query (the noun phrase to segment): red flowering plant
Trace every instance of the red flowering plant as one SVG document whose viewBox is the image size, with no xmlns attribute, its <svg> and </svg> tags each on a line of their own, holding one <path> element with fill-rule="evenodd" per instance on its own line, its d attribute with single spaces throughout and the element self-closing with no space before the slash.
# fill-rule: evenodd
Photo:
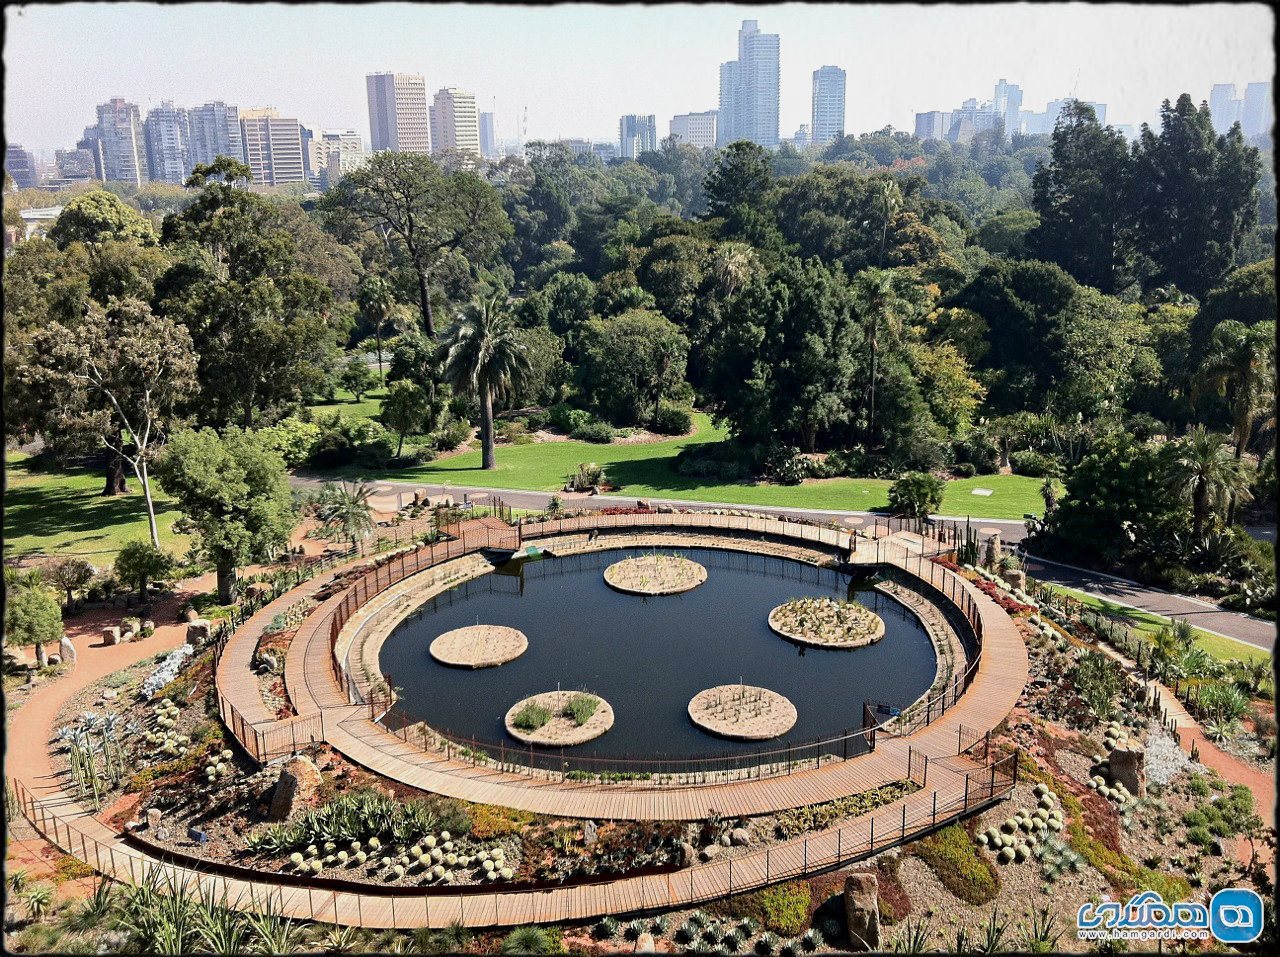
<svg viewBox="0 0 1280 957">
<path fill-rule="evenodd" d="M 985 579 L 979 578 L 973 582 L 981 591 L 993 600 L 1010 615 L 1021 614 L 1030 614 L 1034 609 L 1029 605 L 1023 604 L 1007 596 L 992 582 Z"/>
</svg>

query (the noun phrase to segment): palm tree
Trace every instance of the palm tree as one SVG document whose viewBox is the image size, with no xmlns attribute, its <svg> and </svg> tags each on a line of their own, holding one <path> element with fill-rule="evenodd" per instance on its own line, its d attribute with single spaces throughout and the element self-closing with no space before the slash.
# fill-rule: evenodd
<svg viewBox="0 0 1280 957">
<path fill-rule="evenodd" d="M 903 198 L 901 190 L 897 182 L 893 180 L 884 180 L 877 184 L 875 191 L 875 201 L 882 220 L 882 231 L 879 255 L 878 266 L 883 268 L 887 242 L 887 232 L 893 218 L 902 206 Z"/>
<path fill-rule="evenodd" d="M 495 399 L 502 399 L 529 374 L 529 362 L 524 346 L 519 340 L 514 319 L 507 303 L 505 292 L 499 291 L 464 307 L 456 322 L 447 332 L 441 342 L 440 355 L 444 378 L 457 390 L 475 395 L 480 399 L 481 415 L 482 466 L 485 470 L 495 468 L 493 409 Z"/>
<path fill-rule="evenodd" d="M 1232 416 L 1236 458 L 1240 459 L 1252 435 L 1255 417 L 1271 402 L 1274 382 L 1274 350 L 1275 322 L 1262 322 L 1250 327 L 1230 319 L 1214 329 L 1209 352 L 1204 361 L 1193 395 L 1209 391 L 1226 396 Z"/>
<path fill-rule="evenodd" d="M 1181 440 L 1173 444 L 1172 453 L 1166 468 L 1165 481 L 1184 499 L 1191 503 L 1193 511 L 1193 538 L 1200 541 L 1212 502 L 1229 497 L 1233 498 L 1248 490 L 1247 475 L 1220 436 L 1211 433 L 1201 425 L 1197 425 Z"/>
<path fill-rule="evenodd" d="M 903 318 L 912 305 L 903 295 L 900 278 L 891 270 L 874 268 L 864 270 L 854 279 L 853 290 L 858 310 L 868 328 L 867 336 L 871 371 L 868 387 L 869 415 L 867 429 L 867 445 L 873 441 L 875 426 L 875 399 L 878 370 L 879 339 L 882 323 L 894 339 L 900 336 Z"/>
<path fill-rule="evenodd" d="M 317 515 L 323 526 L 355 545 L 373 530 L 372 510 L 369 501 L 373 493 L 372 487 L 362 482 L 354 483 L 350 486 L 343 482 L 338 485 L 328 483 L 322 488 Z"/>
<path fill-rule="evenodd" d="M 383 371 L 383 359 L 382 338 L 394 311 L 397 302 L 393 286 L 386 278 L 375 274 L 367 274 L 361 282 L 357 297 L 360 308 L 365 318 L 373 327 L 376 340 L 380 383 L 385 386 L 385 377 Z"/>
<path fill-rule="evenodd" d="M 712 268 L 724 300 L 730 299 L 746 285 L 758 266 L 758 261 L 754 248 L 743 242 L 732 241 L 719 244 L 712 252 Z"/>
</svg>

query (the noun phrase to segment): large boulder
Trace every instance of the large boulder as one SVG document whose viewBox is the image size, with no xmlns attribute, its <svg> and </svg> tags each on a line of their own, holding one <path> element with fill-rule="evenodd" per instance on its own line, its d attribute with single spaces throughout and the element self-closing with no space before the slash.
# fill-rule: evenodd
<svg viewBox="0 0 1280 957">
<path fill-rule="evenodd" d="M 284 821 L 299 807 L 313 797 L 321 782 L 321 775 L 318 768 L 312 760 L 304 756 L 297 756 L 284 763 L 272 795 L 269 814 L 273 820 Z"/>
<path fill-rule="evenodd" d="M 719 855 L 722 849 L 720 845 L 716 844 L 711 844 L 701 849 L 700 856 L 703 861 L 711 861 Z"/>
<path fill-rule="evenodd" d="M 697 849 L 690 842 L 684 841 L 679 844 L 681 857 L 680 866 L 685 867 L 691 866 L 696 862 L 698 855 Z"/>
<path fill-rule="evenodd" d="M 198 647 L 207 642 L 210 638 L 212 630 L 212 623 L 209 619 L 196 618 L 187 622 L 186 643 Z"/>
<path fill-rule="evenodd" d="M 637 940 L 634 953 L 656 953 L 656 948 L 655 939 L 650 932 L 645 932 L 640 934 Z"/>
<path fill-rule="evenodd" d="M 69 664 L 74 664 L 77 659 L 77 653 L 75 647 L 70 638 L 64 635 L 60 640 L 59 653 L 63 661 Z"/>
<path fill-rule="evenodd" d="M 745 828 L 740 827 L 732 829 L 729 835 L 732 846 L 746 846 L 750 844 L 750 832 Z"/>
<path fill-rule="evenodd" d="M 1026 586 L 1026 574 L 1024 570 L 1018 569 L 1009 569 L 1004 572 L 1002 576 L 1010 585 L 1012 589 L 1021 590 L 1025 590 Z"/>
<path fill-rule="evenodd" d="M 1125 747 L 1111 749 L 1108 760 L 1110 778 L 1115 785 L 1123 784 L 1129 793 L 1139 798 L 1146 797 L 1145 750 Z"/>
<path fill-rule="evenodd" d="M 847 931 L 851 951 L 881 951 L 880 917 L 878 902 L 878 876 L 870 873 L 857 873 L 846 876 L 844 898 Z"/>
</svg>

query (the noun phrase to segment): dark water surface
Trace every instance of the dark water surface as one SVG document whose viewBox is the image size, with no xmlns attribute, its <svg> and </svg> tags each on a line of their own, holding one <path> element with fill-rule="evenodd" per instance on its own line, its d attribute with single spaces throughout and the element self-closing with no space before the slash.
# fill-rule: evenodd
<svg viewBox="0 0 1280 957">
<path fill-rule="evenodd" d="M 615 712 L 615 726 L 599 739 L 570 749 L 575 756 L 640 757 L 691 757 L 762 748 L 762 742 L 738 743 L 708 735 L 693 726 L 686 711 L 690 698 L 707 687 L 740 681 L 766 687 L 787 696 L 799 710 L 796 726 L 773 744 L 810 742 L 860 726 L 864 698 L 904 708 L 927 690 L 936 671 L 933 647 L 917 619 L 896 602 L 868 589 L 853 590 L 848 576 L 785 559 L 708 549 L 674 551 L 707 567 L 708 581 L 688 593 L 652 598 L 624 595 L 606 586 L 601 574 L 609 564 L 649 550 L 620 549 L 590 554 L 512 563 L 427 601 L 391 633 L 380 653 L 381 666 L 401 692 L 400 707 L 439 730 L 492 742 L 509 741 L 502 722 L 508 708 L 521 698 L 558 688 L 588 690 L 607 698 Z M 805 596 L 855 597 L 886 620 L 886 637 L 870 647 L 845 651 L 802 648 L 775 635 L 766 624 L 770 609 L 791 598 Z M 444 631 L 479 623 L 506 625 L 525 632 L 530 646 L 520 658 L 496 668 L 465 670 L 440 665 L 429 655 L 429 644 Z"/>
</svg>

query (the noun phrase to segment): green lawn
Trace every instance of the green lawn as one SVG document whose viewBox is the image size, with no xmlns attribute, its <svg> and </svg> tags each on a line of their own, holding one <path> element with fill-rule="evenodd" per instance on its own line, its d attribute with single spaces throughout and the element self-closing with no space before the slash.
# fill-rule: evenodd
<svg viewBox="0 0 1280 957">
<path fill-rule="evenodd" d="M 579 463 L 591 461 L 604 466 L 609 479 L 621 495 L 764 506 L 863 511 L 887 508 L 889 480 L 844 478 L 814 481 L 798 486 L 736 483 L 679 475 L 671 466 L 676 453 L 692 444 L 723 440 L 726 432 L 714 427 L 706 413 L 694 413 L 695 433 L 651 444 L 596 444 L 574 441 L 499 446 L 496 469 L 486 472 L 480 468 L 480 452 L 475 450 L 416 467 L 371 475 L 360 470 L 346 470 L 347 477 L 555 492 Z M 1021 476 L 993 475 L 949 482 L 942 506 L 943 514 L 989 518 L 1021 519 L 1026 513 L 1039 514 L 1044 506 L 1039 494 L 1040 480 Z M 988 497 L 971 495 L 973 488 L 988 488 L 994 492 Z"/>
<path fill-rule="evenodd" d="M 386 394 L 386 389 L 376 389 L 364 395 L 363 399 L 357 401 L 353 394 L 339 388 L 335 394 L 335 400 L 331 402 L 324 402 L 308 407 L 314 413 L 331 413 L 336 411 L 345 418 L 375 418 L 380 414 L 382 400 Z"/>
<path fill-rule="evenodd" d="M 1086 594 L 1077 590 L 1055 585 L 1047 585 L 1051 589 L 1069 596 L 1112 617 L 1125 622 L 1140 632 L 1153 635 L 1163 628 L 1168 628 L 1172 624 L 1170 620 L 1152 613 L 1132 608 Z M 1198 629 L 1193 629 L 1196 643 L 1212 656 L 1223 661 L 1232 659 L 1249 660 L 1267 660 L 1271 655 L 1263 649 Z"/>
<path fill-rule="evenodd" d="M 6 479 L 4 529 L 4 553 L 6 557 L 39 553 L 64 555 L 81 554 L 99 568 L 110 564 L 122 544 L 134 539 L 149 540 L 145 504 L 138 481 L 129 475 L 128 494 L 106 498 L 100 494 L 104 480 L 101 471 L 78 467 L 67 471 L 40 471 L 32 467 L 35 460 L 19 453 L 6 454 Z M 156 495 L 157 521 L 162 546 L 179 556 L 186 554 L 190 538 L 174 534 L 171 526 L 181 515 L 166 498 Z"/>
</svg>

